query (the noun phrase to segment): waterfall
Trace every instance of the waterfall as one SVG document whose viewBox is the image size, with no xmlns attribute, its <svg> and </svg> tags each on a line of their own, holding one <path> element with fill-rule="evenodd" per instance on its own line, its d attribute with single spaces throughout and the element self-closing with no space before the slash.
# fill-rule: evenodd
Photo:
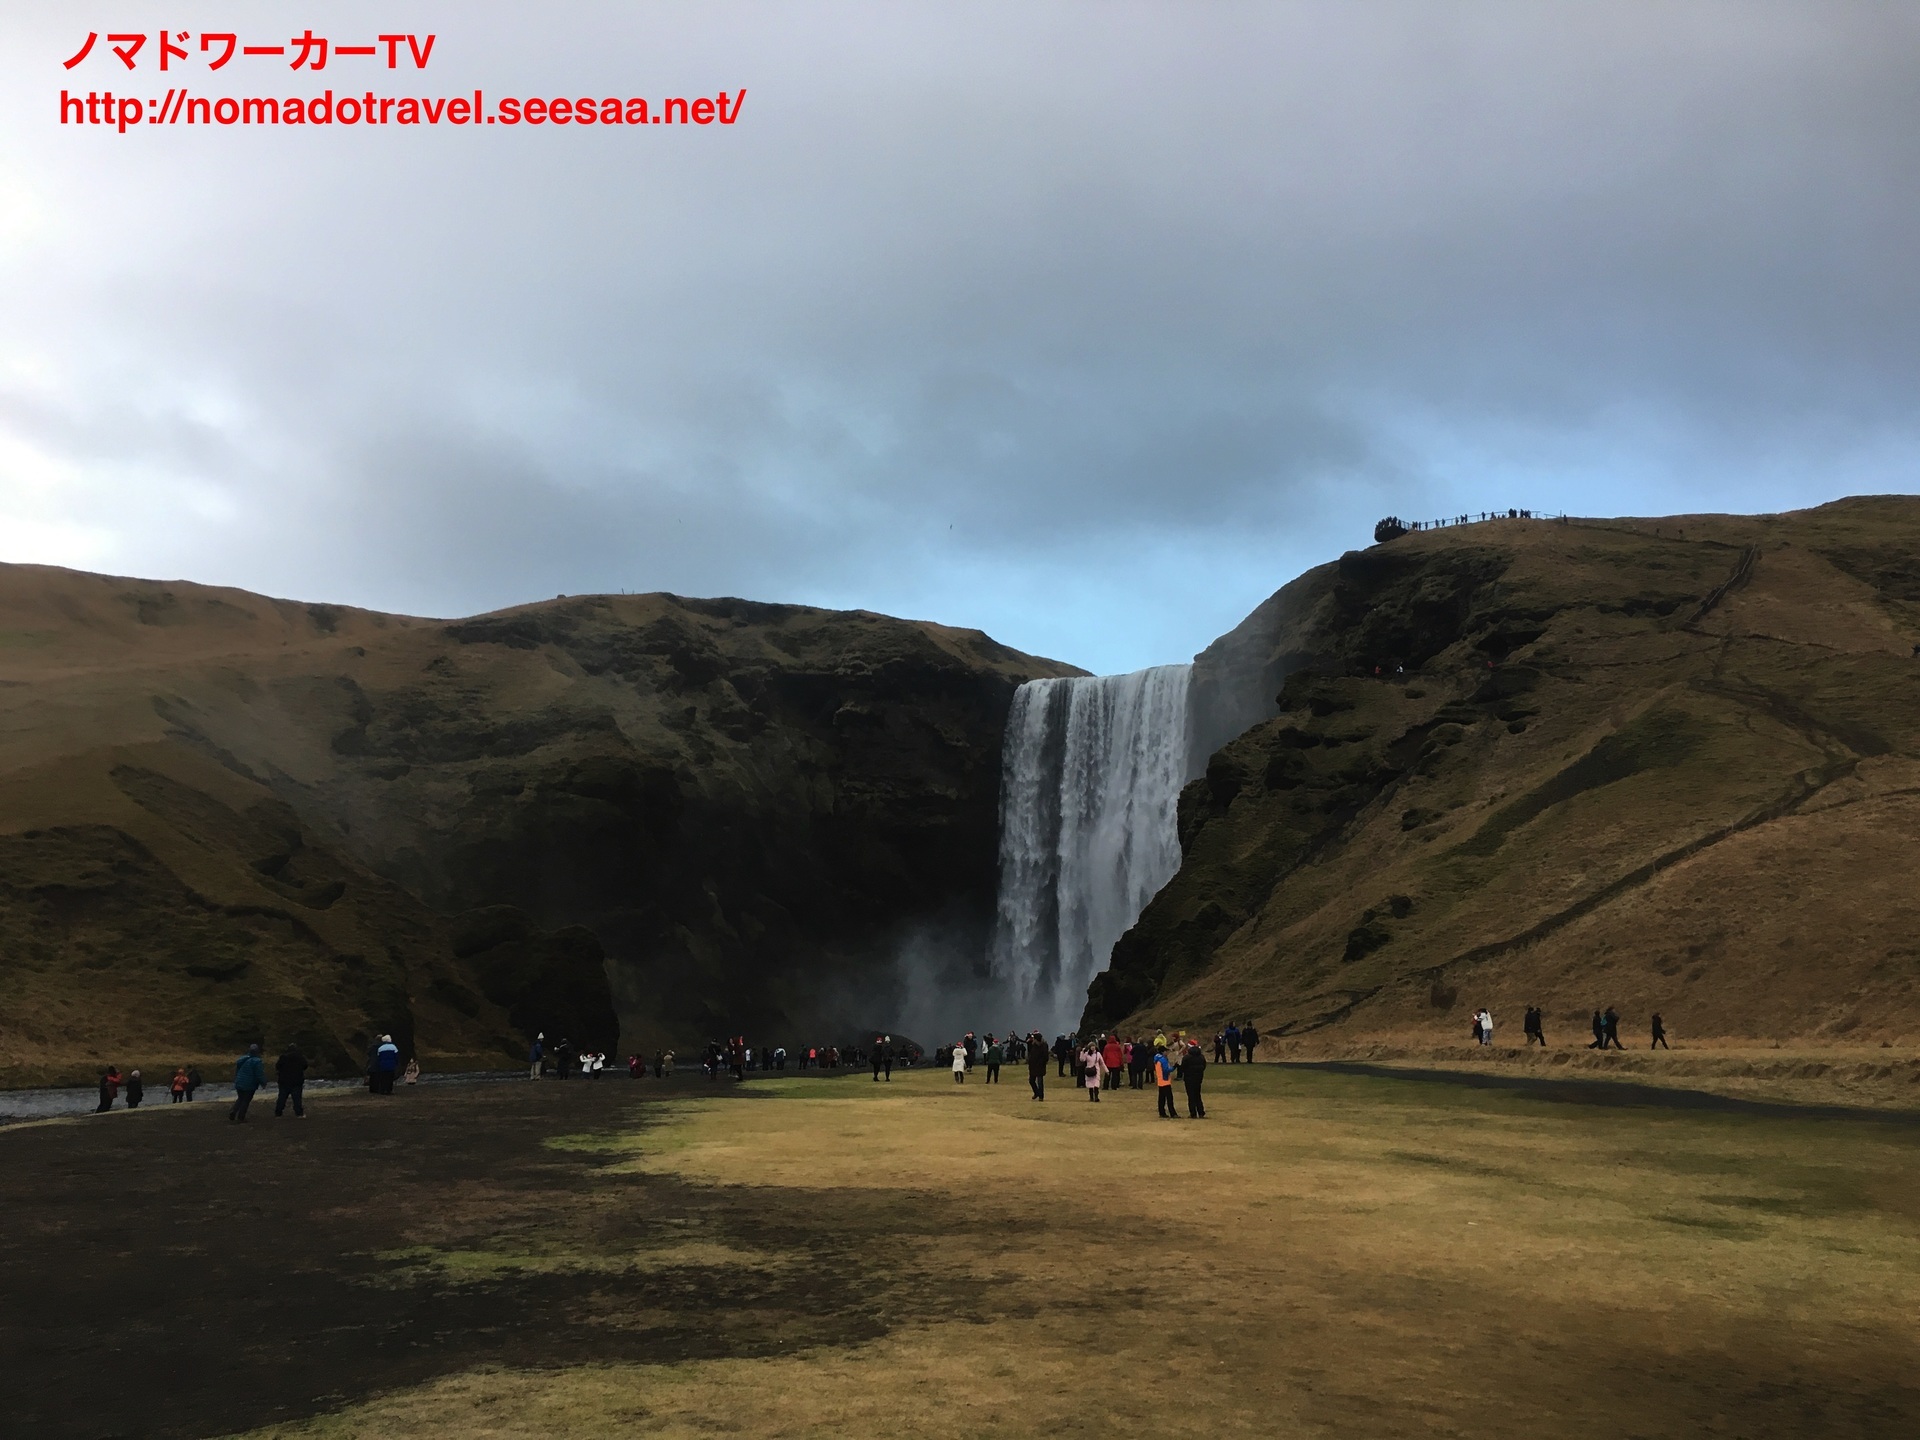
<svg viewBox="0 0 1920 1440">
<path fill-rule="evenodd" d="M 1014 697 L 1003 750 L 999 899 L 991 962 L 995 975 L 1013 991 L 1019 1025 L 1045 1020 L 1049 1034 L 1076 1028 L 1091 979 L 1108 964 L 1111 948 L 1175 871 L 1180 861 L 1176 816 L 1178 794 L 1187 777 L 1189 665 L 1167 665 L 1120 676 L 1038 680 L 1021 685 Z"/>
</svg>

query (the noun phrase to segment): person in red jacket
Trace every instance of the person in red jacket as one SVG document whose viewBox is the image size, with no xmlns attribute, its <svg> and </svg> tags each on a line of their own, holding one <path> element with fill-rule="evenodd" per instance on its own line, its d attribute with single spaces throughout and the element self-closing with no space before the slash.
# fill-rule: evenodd
<svg viewBox="0 0 1920 1440">
<path fill-rule="evenodd" d="M 1103 1088 L 1117 1088 L 1119 1074 L 1125 1063 L 1125 1052 L 1117 1036 L 1109 1033 L 1101 1050 L 1101 1058 L 1106 1072 L 1103 1078 Z"/>
</svg>

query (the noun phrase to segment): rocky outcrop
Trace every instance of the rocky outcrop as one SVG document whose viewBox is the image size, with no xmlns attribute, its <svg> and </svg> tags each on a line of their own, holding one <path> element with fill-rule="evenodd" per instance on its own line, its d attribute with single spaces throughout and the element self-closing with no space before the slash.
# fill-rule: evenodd
<svg viewBox="0 0 1920 1440">
<path fill-rule="evenodd" d="M 993 897 L 1001 733 L 1013 689 L 1026 677 L 1074 673 L 969 632 L 861 613 L 654 595 L 568 598 L 450 623 L 30 567 L 0 567 L 0 844 L 17 847 L 0 923 L 39 941 L 0 958 L 0 1062 L 17 1071 L 127 1057 L 143 1046 L 215 1056 L 255 1032 L 299 1035 L 341 1065 L 378 1030 L 412 1030 L 424 1052 L 452 1064 L 519 1054 L 527 1030 L 565 1031 L 577 1043 L 654 1047 L 722 1033 L 886 1020 L 900 937 L 936 930 L 955 948 L 981 954 Z M 69 1003 L 90 984 L 81 933 L 94 954 L 113 953 L 83 1018 Z M 57 877 L 77 868 L 96 878 L 78 889 Z"/>
<path fill-rule="evenodd" d="M 1091 993 L 1085 1024 L 1212 1022 L 1253 1016 L 1269 1034 L 1431 1032 L 1484 1003 L 1510 1016 L 1537 1002 L 1562 1034 L 1605 1004 L 1697 1034 L 1878 1036 L 1920 1027 L 1913 901 L 1906 892 L 1920 812 L 1920 589 L 1910 557 L 1920 549 L 1920 501 L 1885 497 L 1773 517 L 1688 517 L 1658 521 L 1504 521 L 1400 536 L 1302 576 L 1207 654 L 1233 660 L 1239 675 L 1283 675 L 1269 716 L 1215 750 L 1180 799 L 1182 867 L 1121 942 Z"/>
</svg>

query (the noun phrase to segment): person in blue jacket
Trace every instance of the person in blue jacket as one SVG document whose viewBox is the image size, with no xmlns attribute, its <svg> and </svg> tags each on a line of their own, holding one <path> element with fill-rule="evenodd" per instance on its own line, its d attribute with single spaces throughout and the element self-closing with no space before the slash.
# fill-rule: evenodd
<svg viewBox="0 0 1920 1440">
<path fill-rule="evenodd" d="M 382 1035 L 373 1059 L 373 1093 L 391 1095 L 394 1091 L 395 1076 L 399 1067 L 400 1055 L 391 1035 Z"/>
<path fill-rule="evenodd" d="M 236 1062 L 234 1078 L 236 1097 L 230 1113 L 230 1121 L 244 1122 L 254 1094 L 264 1083 L 264 1070 L 260 1044 L 254 1043 Z"/>
</svg>

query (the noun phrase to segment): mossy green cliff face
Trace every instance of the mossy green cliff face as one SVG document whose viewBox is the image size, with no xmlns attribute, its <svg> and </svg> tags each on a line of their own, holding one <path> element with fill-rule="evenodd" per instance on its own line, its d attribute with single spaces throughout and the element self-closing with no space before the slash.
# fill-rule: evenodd
<svg viewBox="0 0 1920 1440">
<path fill-rule="evenodd" d="M 94 1061 L 219 1057 L 251 1036 L 298 1039 L 333 1069 L 356 1063 L 369 1034 L 402 1034 L 434 1063 L 494 1063 L 523 1054 L 525 1032 L 637 1048 L 851 1021 L 886 1006 L 894 951 L 905 934 L 936 929 L 956 950 L 981 953 L 993 898 L 1001 732 L 1014 687 L 1030 676 L 1074 673 L 969 632 L 861 613 L 650 595 L 571 598 L 451 623 L 31 567 L 0 567 L 0 1031 L 0 1067 L 17 1079 L 79 1071 Z"/>
<path fill-rule="evenodd" d="M 1920 1031 L 1920 903 L 1910 887 L 1920 840 L 1920 501 L 1853 499 L 1795 515 L 1628 521 L 1504 521 L 1405 536 L 1316 569 L 1289 586 L 1237 642 L 1239 669 L 1285 676 L 1270 717 L 1216 750 L 1180 800 L 1182 868 L 1122 940 L 1091 994 L 1085 1023 L 1259 1021 L 1267 1034 L 1466 1033 L 1468 1009 L 1486 1004 L 1516 1030 L 1519 1010 L 1537 1002 L 1561 1038 L 1607 1004 L 1695 1035 L 1874 1037 Z"/>
</svg>

